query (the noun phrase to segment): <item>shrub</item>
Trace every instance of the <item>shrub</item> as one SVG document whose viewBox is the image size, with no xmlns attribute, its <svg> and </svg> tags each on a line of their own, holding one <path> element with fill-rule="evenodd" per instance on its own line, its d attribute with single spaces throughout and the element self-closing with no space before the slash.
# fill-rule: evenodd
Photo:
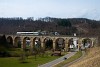
<svg viewBox="0 0 100 67">
<path fill-rule="evenodd" d="M 22 53 L 22 51 L 8 51 L 10 57 L 19 57 Z"/>
</svg>

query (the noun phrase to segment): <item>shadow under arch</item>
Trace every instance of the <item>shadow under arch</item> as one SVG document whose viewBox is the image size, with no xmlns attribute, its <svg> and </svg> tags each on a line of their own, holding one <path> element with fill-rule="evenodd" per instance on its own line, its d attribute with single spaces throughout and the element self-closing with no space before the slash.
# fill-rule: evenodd
<svg viewBox="0 0 100 67">
<path fill-rule="evenodd" d="M 85 48 L 89 48 L 92 47 L 92 40 L 88 38 L 86 38 L 82 40 L 82 45 L 81 46 Z"/>
<path fill-rule="evenodd" d="M 41 48 L 41 41 L 39 37 L 35 37 L 33 40 L 33 48 Z"/>
<path fill-rule="evenodd" d="M 53 40 L 51 38 L 47 37 L 46 37 L 43 42 L 44 48 L 45 50 L 49 50 L 53 49 Z"/>
<path fill-rule="evenodd" d="M 65 49 L 65 40 L 62 38 L 57 38 L 55 42 L 55 50 L 60 51 L 64 50 L 65 52 L 64 47 Z"/>
<path fill-rule="evenodd" d="M 7 37 L 7 42 L 9 45 L 9 46 L 13 47 L 13 38 L 10 36 Z"/>
<path fill-rule="evenodd" d="M 68 41 L 68 51 L 76 51 L 74 50 L 78 49 L 78 39 L 76 38 L 70 38 Z"/>
<path fill-rule="evenodd" d="M 25 37 L 23 40 L 23 49 L 30 49 L 30 38 L 29 37 Z"/>
<path fill-rule="evenodd" d="M 17 48 L 21 48 L 21 44 L 22 46 L 21 42 L 21 38 L 19 37 L 15 37 L 14 42 L 14 46 Z"/>
</svg>

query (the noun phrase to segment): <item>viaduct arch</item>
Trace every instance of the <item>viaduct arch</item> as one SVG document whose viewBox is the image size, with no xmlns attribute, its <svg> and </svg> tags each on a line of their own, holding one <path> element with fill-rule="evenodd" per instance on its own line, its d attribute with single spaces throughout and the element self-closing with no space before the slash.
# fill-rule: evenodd
<svg viewBox="0 0 100 67">
<path fill-rule="evenodd" d="M 82 46 L 85 46 L 85 48 L 87 44 L 91 47 L 92 47 L 96 44 L 97 38 L 95 37 L 75 37 L 61 36 L 37 36 L 23 35 L 24 36 L 20 35 L 21 36 L 15 35 L 5 35 L 8 42 L 12 44 L 13 46 L 22 48 L 23 50 L 26 46 L 26 41 L 27 41 L 31 49 L 33 49 L 33 47 L 37 46 L 42 48 L 47 49 L 45 48 L 57 50 L 58 47 L 60 47 L 65 51 L 69 51 L 73 44 L 75 45 L 73 46 L 79 50 Z M 47 45 L 46 42 L 46 41 L 50 40 L 51 40 L 51 44 Z M 84 43 L 85 42 L 87 43 Z M 36 45 L 37 44 L 39 45 Z"/>
</svg>

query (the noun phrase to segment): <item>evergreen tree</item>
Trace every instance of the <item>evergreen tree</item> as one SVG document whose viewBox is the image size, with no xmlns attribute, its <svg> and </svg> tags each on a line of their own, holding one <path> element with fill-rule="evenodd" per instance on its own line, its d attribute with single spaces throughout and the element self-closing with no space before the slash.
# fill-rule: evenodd
<svg viewBox="0 0 100 67">
<path fill-rule="evenodd" d="M 69 20 L 65 19 L 59 19 L 58 24 L 58 25 L 66 27 L 71 27 L 71 24 Z"/>
</svg>

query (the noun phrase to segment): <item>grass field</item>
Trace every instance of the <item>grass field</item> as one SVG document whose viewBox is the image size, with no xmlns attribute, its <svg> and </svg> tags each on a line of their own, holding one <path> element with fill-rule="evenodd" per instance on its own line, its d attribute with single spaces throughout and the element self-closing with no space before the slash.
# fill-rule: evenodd
<svg viewBox="0 0 100 67">
<path fill-rule="evenodd" d="M 82 52 L 80 51 L 78 52 L 73 56 L 66 60 L 54 66 L 55 67 L 61 67 L 68 63 L 73 61 L 77 59 L 82 56 Z"/>
<path fill-rule="evenodd" d="M 21 63 L 18 57 L 14 57 L 6 58 L 0 58 L 0 67 L 37 67 L 38 65 L 46 63 L 55 59 L 60 58 L 56 56 L 51 56 L 39 57 L 39 55 L 35 61 L 35 57 L 33 56 L 29 56 L 27 60 L 26 59 L 27 63 Z"/>
<path fill-rule="evenodd" d="M 87 49 L 85 57 L 79 61 L 75 63 L 68 67 L 100 67 L 100 46 L 96 47 L 95 47 Z"/>
</svg>

